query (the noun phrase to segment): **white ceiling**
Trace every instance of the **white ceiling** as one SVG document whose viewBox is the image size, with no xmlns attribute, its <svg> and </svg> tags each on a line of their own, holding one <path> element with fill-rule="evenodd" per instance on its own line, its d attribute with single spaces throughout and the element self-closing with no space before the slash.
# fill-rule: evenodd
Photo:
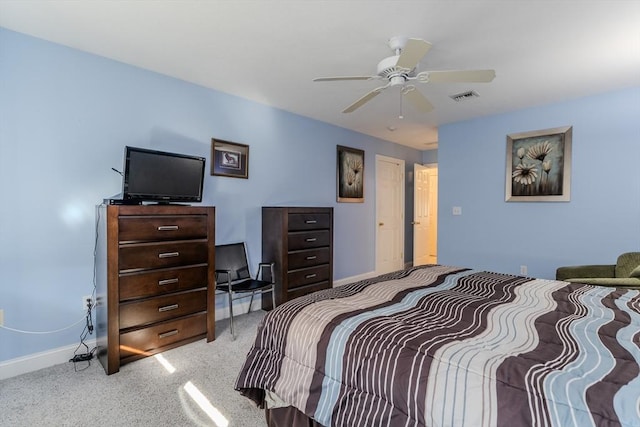
<svg viewBox="0 0 640 427">
<path fill-rule="evenodd" d="M 154 71 L 373 136 L 420 149 L 430 148 L 438 141 L 437 128 L 443 124 L 640 85 L 640 0 L 431 0 L 409 1 L 344 0 L 305 1 L 261 0 L 140 0 L 122 1 L 0 0 L 0 26 Z M 415 84 L 436 107 L 431 113 L 416 113 L 409 104 L 402 106 L 404 119 L 399 119 L 400 93 L 392 87 L 350 115 L 340 111 L 381 83 L 377 81 L 311 82 L 314 77 L 341 75 L 375 75 L 377 62 L 392 54 L 386 40 L 398 35 L 425 39 L 434 45 L 418 66 L 418 71 L 430 70 L 494 68 L 497 76 L 492 83 L 457 84 Z M 481 97 L 456 104 L 448 95 L 474 89 Z"/>
</svg>

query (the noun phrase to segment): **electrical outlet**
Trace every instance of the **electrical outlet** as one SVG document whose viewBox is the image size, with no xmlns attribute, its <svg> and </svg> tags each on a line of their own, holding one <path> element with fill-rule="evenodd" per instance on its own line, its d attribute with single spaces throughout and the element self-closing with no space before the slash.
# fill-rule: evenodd
<svg viewBox="0 0 640 427">
<path fill-rule="evenodd" d="M 520 268 L 520 274 L 523 275 L 527 275 L 528 273 L 528 269 L 526 265 L 521 265 Z"/>
<path fill-rule="evenodd" d="M 88 300 L 91 301 L 91 305 L 92 307 L 94 306 L 94 302 L 91 295 L 87 295 L 82 297 L 82 310 L 85 311 L 87 310 L 87 302 Z"/>
<path fill-rule="evenodd" d="M 0 309 L 0 326 L 4 326 L 4 310 L 2 309 Z"/>
</svg>

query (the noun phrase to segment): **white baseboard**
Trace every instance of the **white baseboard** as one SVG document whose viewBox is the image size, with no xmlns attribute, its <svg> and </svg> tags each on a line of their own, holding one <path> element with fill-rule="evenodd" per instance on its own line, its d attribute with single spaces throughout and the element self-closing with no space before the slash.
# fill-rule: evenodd
<svg viewBox="0 0 640 427">
<path fill-rule="evenodd" d="M 69 362 L 77 348 L 77 344 L 73 344 L 55 349 L 28 355 L 5 361 L 0 363 L 0 380 L 9 378 L 48 367 Z M 333 287 L 341 286 L 350 283 L 370 278 L 376 276 L 375 271 L 337 280 L 333 282 Z M 224 305 L 220 306 L 216 305 L 215 317 L 216 321 L 228 318 L 229 312 L 226 299 Z M 234 303 L 234 312 L 238 315 L 247 313 L 249 304 L 249 300 Z M 252 311 L 261 309 L 261 297 L 255 296 L 252 306 Z M 95 339 L 86 342 L 87 346 L 91 349 L 97 345 Z M 96 359 L 93 360 L 98 363 Z"/>
<path fill-rule="evenodd" d="M 0 362 L 0 380 L 16 376 L 41 369 L 60 364 L 69 362 L 78 346 L 78 344 L 74 344 L 68 346 L 62 347 L 17 358 L 2 362 Z M 95 339 L 86 342 L 87 346 L 91 349 L 96 345 Z"/>
<path fill-rule="evenodd" d="M 333 287 L 336 287 L 362 280 L 368 279 L 376 276 L 378 275 L 374 272 L 367 272 L 369 273 L 365 273 L 358 275 L 349 277 L 333 281 Z"/>
<path fill-rule="evenodd" d="M 248 312 L 249 304 L 249 298 L 251 297 L 246 297 L 246 301 L 238 302 L 234 302 L 233 306 L 234 308 L 234 317 L 238 315 L 244 314 Z M 225 299 L 225 306 L 220 306 L 216 305 L 215 314 L 215 320 L 217 321 L 229 318 L 229 310 L 226 298 Z M 252 311 L 257 311 L 262 309 L 261 302 L 261 295 L 255 295 L 252 305 Z"/>
</svg>

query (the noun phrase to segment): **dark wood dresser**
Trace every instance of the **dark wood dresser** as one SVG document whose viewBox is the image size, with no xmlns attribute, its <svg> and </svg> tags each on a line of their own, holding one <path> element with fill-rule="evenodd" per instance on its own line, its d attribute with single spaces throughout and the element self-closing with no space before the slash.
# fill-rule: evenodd
<svg viewBox="0 0 640 427">
<path fill-rule="evenodd" d="M 215 340 L 215 208 L 168 205 L 102 205 L 98 208 L 99 220 L 96 265 L 96 318 L 97 354 L 107 374 L 118 372 L 122 364 L 206 337 L 207 341 Z"/>
<path fill-rule="evenodd" d="M 333 207 L 262 207 L 262 262 L 275 262 L 276 304 L 278 305 L 295 298 L 316 291 L 332 287 L 333 277 Z M 272 309 L 271 298 L 262 298 L 262 307 L 266 310 Z"/>
</svg>

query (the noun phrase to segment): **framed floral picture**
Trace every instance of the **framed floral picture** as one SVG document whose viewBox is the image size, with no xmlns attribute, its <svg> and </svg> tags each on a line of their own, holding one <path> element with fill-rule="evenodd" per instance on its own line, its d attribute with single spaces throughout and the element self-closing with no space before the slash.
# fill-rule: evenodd
<svg viewBox="0 0 640 427">
<path fill-rule="evenodd" d="M 505 200 L 509 202 L 524 201 L 564 202 L 570 200 L 571 151 L 572 135 L 572 126 L 511 134 L 507 135 L 506 187 Z"/>
<path fill-rule="evenodd" d="M 351 202 L 360 203 L 364 202 L 364 151 L 357 149 L 337 145 L 337 202 Z"/>
<path fill-rule="evenodd" d="M 212 139 L 212 152 L 211 175 L 231 177 L 248 179 L 248 174 L 249 168 L 248 164 L 249 158 L 249 146 L 247 145 L 216 139 Z"/>
</svg>

